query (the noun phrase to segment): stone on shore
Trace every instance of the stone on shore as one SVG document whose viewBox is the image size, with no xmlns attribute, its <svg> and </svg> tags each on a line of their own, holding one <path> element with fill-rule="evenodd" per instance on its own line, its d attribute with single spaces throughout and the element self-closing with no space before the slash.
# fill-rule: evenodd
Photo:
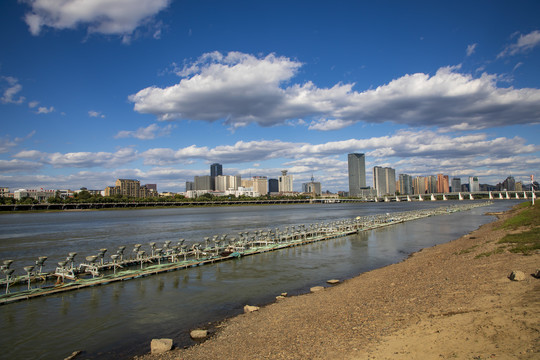
<svg viewBox="0 0 540 360">
<path fill-rule="evenodd" d="M 322 286 L 317 286 L 310 288 L 310 292 L 313 292 L 311 293 L 319 291 L 324 290 L 324 287 Z"/>
<path fill-rule="evenodd" d="M 328 285 L 329 284 L 333 284 L 332 285 L 340 283 L 340 280 L 334 279 L 330 279 L 332 280 L 327 280 Z"/>
<path fill-rule="evenodd" d="M 151 342 L 151 353 L 154 354 L 159 354 L 164 353 L 171 350 L 173 345 L 173 340 L 171 339 L 163 338 L 161 339 L 153 339 Z"/>
<path fill-rule="evenodd" d="M 244 313 L 249 313 L 254 311 L 258 311 L 260 308 L 256 306 L 245 305 L 244 308 Z"/>
<path fill-rule="evenodd" d="M 80 354 L 81 354 L 82 351 L 78 350 L 80 351 L 75 351 L 69 356 L 64 359 L 65 360 L 72 360 Z"/>
<path fill-rule="evenodd" d="M 287 292 L 283 292 L 282 294 L 281 292 L 281 296 L 285 297 L 289 294 Z"/>
<path fill-rule="evenodd" d="M 276 300 L 280 300 L 285 299 L 285 297 L 281 295 L 277 296 L 276 295 Z"/>
<path fill-rule="evenodd" d="M 192 330 L 190 333 L 190 337 L 195 340 L 205 339 L 208 335 L 208 331 L 207 330 L 203 330 L 197 329 L 199 330 Z"/>
<path fill-rule="evenodd" d="M 539 278 L 540 280 L 540 269 L 536 269 L 536 270 L 533 276 L 536 278 Z"/>
<path fill-rule="evenodd" d="M 510 280 L 515 281 L 522 281 L 526 279 L 526 278 L 525 274 L 521 271 L 514 271 L 510 274 L 509 278 Z"/>
</svg>

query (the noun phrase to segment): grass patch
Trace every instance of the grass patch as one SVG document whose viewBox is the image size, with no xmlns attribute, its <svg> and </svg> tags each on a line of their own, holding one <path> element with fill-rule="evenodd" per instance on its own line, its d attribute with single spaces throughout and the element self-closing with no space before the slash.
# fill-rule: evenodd
<svg viewBox="0 0 540 360">
<path fill-rule="evenodd" d="M 480 245 L 473 245 L 473 246 L 466 249 L 460 250 L 460 251 L 455 253 L 456 255 L 460 255 L 469 253 L 473 251 L 473 250 L 479 246 Z"/>
<path fill-rule="evenodd" d="M 524 231 L 516 234 L 507 234 L 497 243 L 510 245 L 509 251 L 515 253 L 531 254 L 540 250 L 540 206 L 537 202 L 533 207 L 530 202 L 526 202 L 519 205 L 520 212 L 511 218 L 507 219 L 502 226 L 503 229 L 511 230 L 524 229 Z"/>
<path fill-rule="evenodd" d="M 496 249 L 489 252 L 482 253 L 475 256 L 476 259 L 484 257 L 488 257 L 494 254 L 499 254 L 504 252 L 505 251 L 503 247 L 498 247 L 500 248 L 496 248 Z"/>
</svg>

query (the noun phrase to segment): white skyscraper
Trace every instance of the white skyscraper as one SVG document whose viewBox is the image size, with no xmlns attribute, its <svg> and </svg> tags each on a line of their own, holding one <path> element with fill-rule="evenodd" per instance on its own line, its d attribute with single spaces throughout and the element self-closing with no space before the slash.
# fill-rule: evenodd
<svg viewBox="0 0 540 360">
<path fill-rule="evenodd" d="M 279 192 L 292 192 L 293 190 L 293 176 L 291 175 L 287 175 L 287 170 L 282 170 L 282 176 L 279 177 Z"/>
<path fill-rule="evenodd" d="M 365 155 L 361 153 L 352 153 L 348 155 L 348 166 L 349 188 L 349 196 L 353 197 L 357 197 L 361 196 L 362 192 L 362 188 L 366 188 L 365 158 Z"/>
</svg>

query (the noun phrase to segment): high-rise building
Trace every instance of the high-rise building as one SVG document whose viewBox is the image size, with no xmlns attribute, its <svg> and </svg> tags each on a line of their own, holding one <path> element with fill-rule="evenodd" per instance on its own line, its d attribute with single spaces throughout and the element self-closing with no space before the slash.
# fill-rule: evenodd
<svg viewBox="0 0 540 360">
<path fill-rule="evenodd" d="M 287 175 L 287 170 L 282 170 L 282 176 L 279 177 L 279 192 L 292 192 L 293 190 L 293 176 L 291 175 Z"/>
<path fill-rule="evenodd" d="M 361 153 L 349 153 L 348 156 L 348 166 L 349 188 L 349 196 L 354 197 L 359 197 L 362 193 L 361 189 L 366 187 L 365 159 L 365 154 Z"/>
<path fill-rule="evenodd" d="M 400 194 L 405 195 L 413 194 L 413 180 L 411 176 L 407 174 L 399 174 L 399 190 Z"/>
<path fill-rule="evenodd" d="M 315 183 L 314 178 L 312 175 L 311 180 L 311 182 L 305 183 L 302 184 L 302 192 L 307 193 L 312 193 L 318 196 L 320 196 L 322 192 L 321 188 L 321 184 L 320 182 L 316 182 Z"/>
<path fill-rule="evenodd" d="M 449 191 L 449 179 L 448 175 L 438 174 L 437 177 L 437 193 L 448 193 Z"/>
<path fill-rule="evenodd" d="M 455 176 L 452 180 L 451 188 L 452 192 L 460 192 L 461 190 L 461 178 L 455 178 Z"/>
<path fill-rule="evenodd" d="M 235 176 L 227 175 L 219 175 L 215 177 L 215 190 L 219 191 L 238 190 L 239 187 L 241 187 L 241 178 L 239 175 Z"/>
<path fill-rule="evenodd" d="M 218 176 L 223 175 L 222 170 L 222 165 L 218 163 L 214 163 L 210 165 L 210 176 L 214 177 Z"/>
<path fill-rule="evenodd" d="M 472 177 L 469 177 L 469 191 L 472 192 L 476 192 L 480 191 L 479 181 L 478 177 L 474 176 L 470 176 Z"/>
<path fill-rule="evenodd" d="M 261 195 L 265 195 L 268 194 L 268 181 L 266 176 L 254 176 L 252 179 L 252 183 L 253 191 L 257 192 Z"/>
<path fill-rule="evenodd" d="M 427 178 L 426 177 L 418 176 L 413 179 L 413 190 L 414 194 L 425 194 L 427 191 L 426 186 L 427 182 Z"/>
<path fill-rule="evenodd" d="M 515 180 L 513 176 L 509 176 L 504 180 L 503 184 L 504 190 L 511 191 L 515 191 L 516 189 L 516 184 Z"/>
<path fill-rule="evenodd" d="M 395 194 L 396 190 L 395 169 L 388 167 L 383 168 L 377 166 L 373 168 L 373 175 L 374 187 L 377 192 L 377 196 L 389 195 L 390 194 Z"/>
<path fill-rule="evenodd" d="M 279 192 L 279 183 L 278 179 L 268 179 L 268 192 L 271 193 L 275 193 Z"/>
<path fill-rule="evenodd" d="M 214 177 L 206 175 L 204 176 L 195 176 L 194 179 L 194 190 L 214 190 L 215 188 L 215 177 Z"/>
<path fill-rule="evenodd" d="M 189 191 L 194 190 L 194 182 L 188 181 L 186 181 L 185 186 L 186 187 L 186 191 Z"/>
</svg>

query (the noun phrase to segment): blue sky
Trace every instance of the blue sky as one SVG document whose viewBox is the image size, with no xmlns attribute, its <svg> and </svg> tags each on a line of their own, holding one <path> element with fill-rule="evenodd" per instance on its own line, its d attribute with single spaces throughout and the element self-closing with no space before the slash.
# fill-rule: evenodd
<svg viewBox="0 0 540 360">
<path fill-rule="evenodd" d="M 479 176 L 481 183 L 497 184 L 510 175 L 527 183 L 531 174 L 540 175 L 540 3 L 536 1 L 370 1 L 287 1 L 69 0 L 54 2 L 43 0 L 7 0 L 0 3 L 0 185 L 12 188 L 102 189 L 122 177 L 158 184 L 158 191 L 184 191 L 185 181 L 209 173 L 209 164 L 219 161 L 227 175 L 278 177 L 284 168 L 294 175 L 295 191 L 313 175 L 326 191 L 348 190 L 347 152 L 365 152 L 369 186 L 373 166 L 389 166 L 413 176 L 443 173 L 453 177 Z"/>
</svg>

